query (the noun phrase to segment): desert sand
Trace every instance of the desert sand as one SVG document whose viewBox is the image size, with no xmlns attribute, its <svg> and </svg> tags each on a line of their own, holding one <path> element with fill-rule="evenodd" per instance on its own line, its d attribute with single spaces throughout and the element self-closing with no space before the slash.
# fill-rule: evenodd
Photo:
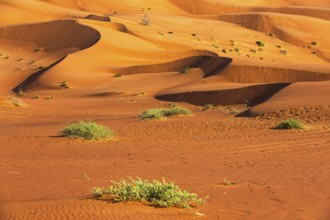
<svg viewBox="0 0 330 220">
<path fill-rule="evenodd" d="M 0 0 L 0 195 L 0 219 L 241 219 L 330 219 L 330 0 L 325 0 L 134 0 L 91 0 Z M 94 199 L 91 190 L 94 186 L 105 186 L 112 180 L 119 180 L 128 176 L 159 180 L 163 177 L 202 196 L 210 196 L 205 204 L 189 209 L 170 208 L 160 209 L 134 202 L 114 203 Z M 59 131 L 70 122 L 89 119 L 115 130 L 115 139 L 106 141 L 89 141 L 59 137 Z M 177 116 L 164 120 L 141 121 L 137 116 L 142 110 L 167 106 L 171 103 L 190 109 L 193 116 Z M 305 123 L 306 130 L 278 130 L 273 127 L 286 118 L 297 118 Z M 71 89 L 61 89 L 60 83 L 65 81 Z M 223 184 L 225 180 L 235 181 L 235 185 L 229 186 Z M 150 20 L 143 24 L 145 14 Z"/>
</svg>

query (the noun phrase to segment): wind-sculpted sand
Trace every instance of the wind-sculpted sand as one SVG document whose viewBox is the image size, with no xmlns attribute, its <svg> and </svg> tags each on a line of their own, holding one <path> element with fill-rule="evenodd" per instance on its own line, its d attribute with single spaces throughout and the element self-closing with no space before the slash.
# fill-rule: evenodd
<svg viewBox="0 0 330 220">
<path fill-rule="evenodd" d="M 236 0 L 127 0 L 123 1 L 101 0 L 89 1 L 79 0 L 25 0 L 0 0 L 0 219 L 227 219 L 309 219 L 326 220 L 330 218 L 329 182 L 330 130 L 330 2 L 326 0 L 262 0 L 252 1 Z M 115 203 L 93 198 L 91 189 L 96 186 L 105 186 L 112 180 L 119 180 L 128 176 L 172 181 L 202 197 L 209 196 L 205 204 L 189 209 L 168 208 L 164 209 L 155 208 L 144 202 Z M 107 141 L 88 141 L 60 137 L 59 133 L 68 123 L 79 120 L 93 120 L 115 130 L 115 138 Z M 137 117 L 142 111 L 153 108 L 167 108 L 173 106 L 185 107 L 193 113 L 189 116 L 177 116 L 159 120 L 142 121 Z M 290 118 L 297 118 L 305 124 L 305 130 L 282 130 L 274 129 L 281 121 Z"/>
</svg>

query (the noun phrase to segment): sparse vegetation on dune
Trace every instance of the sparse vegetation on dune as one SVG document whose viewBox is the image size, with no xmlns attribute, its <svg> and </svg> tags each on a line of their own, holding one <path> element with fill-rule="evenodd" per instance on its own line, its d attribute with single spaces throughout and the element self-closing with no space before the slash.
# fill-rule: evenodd
<svg viewBox="0 0 330 220">
<path fill-rule="evenodd" d="M 152 119 L 159 119 L 171 116 L 178 115 L 190 115 L 192 114 L 190 110 L 180 107 L 173 107 L 171 108 L 155 108 L 144 111 L 141 113 L 140 113 L 139 117 L 141 120 Z"/>
<path fill-rule="evenodd" d="M 278 124 L 276 128 L 279 129 L 296 129 L 296 130 L 300 129 L 304 129 L 305 127 L 304 123 L 297 119 L 295 119 L 291 118 L 293 119 L 289 119 L 282 121 L 279 125 Z"/>
<path fill-rule="evenodd" d="M 265 45 L 266 44 L 262 41 L 256 41 L 255 43 L 260 47 L 264 47 Z"/>
<path fill-rule="evenodd" d="M 138 178 L 135 180 L 129 177 L 129 181 L 123 179 L 118 182 L 112 181 L 110 186 L 102 187 L 95 187 L 93 190 L 94 196 L 97 198 L 101 198 L 109 199 L 114 202 L 136 201 L 139 202 L 149 202 L 152 206 L 164 208 L 169 207 L 188 208 L 195 204 L 201 204 L 205 203 L 205 198 L 198 198 L 197 194 L 188 192 L 187 190 L 182 190 L 173 182 L 167 183 L 164 178 L 161 182 L 156 180 L 149 181 Z"/>
<path fill-rule="evenodd" d="M 62 136 L 67 137 L 78 138 L 82 138 L 88 140 L 98 140 L 107 139 L 113 137 L 114 135 L 113 131 L 102 125 L 100 125 L 92 121 L 77 121 L 79 122 L 72 123 L 65 127 L 60 133 Z"/>
</svg>

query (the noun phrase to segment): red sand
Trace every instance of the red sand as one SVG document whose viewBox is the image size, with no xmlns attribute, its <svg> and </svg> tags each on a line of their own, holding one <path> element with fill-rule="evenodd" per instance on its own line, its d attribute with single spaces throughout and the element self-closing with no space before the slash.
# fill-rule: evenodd
<svg viewBox="0 0 330 220">
<path fill-rule="evenodd" d="M 86 1 L 28 0 L 23 3 L 18 0 L 0 0 L 0 161 L 0 219 L 255 219 L 330 219 L 329 159 L 330 155 L 330 31 L 330 2 L 326 0 L 309 1 L 271 0 L 241 1 L 193 0 L 128 0 L 117 2 L 108 0 Z M 91 187 L 107 185 L 111 179 L 118 180 L 128 176 L 155 179 L 165 178 L 202 196 L 211 196 L 206 204 L 187 210 L 175 209 L 157 209 L 138 203 L 115 204 L 92 199 Z M 67 123 L 82 119 L 91 119 L 116 130 L 115 140 L 94 142 L 57 137 L 59 132 Z M 137 117 L 142 110 L 158 107 L 166 107 L 170 101 L 193 110 L 193 116 L 179 116 L 159 121 L 140 121 Z M 303 120 L 307 129 L 300 131 L 282 131 L 273 129 L 281 120 L 294 117 Z M 66 80 L 71 89 L 61 91 L 59 83 Z M 150 25 L 140 24 L 145 13 L 149 16 Z M 236 182 L 235 186 L 223 186 L 224 179 Z M 222 105 L 202 112 L 206 104 Z M 258 47 L 255 41 L 264 41 L 265 47 Z M 186 73 L 178 73 L 187 67 L 193 68 Z M 122 77 L 114 78 L 115 73 L 120 73 Z"/>
</svg>

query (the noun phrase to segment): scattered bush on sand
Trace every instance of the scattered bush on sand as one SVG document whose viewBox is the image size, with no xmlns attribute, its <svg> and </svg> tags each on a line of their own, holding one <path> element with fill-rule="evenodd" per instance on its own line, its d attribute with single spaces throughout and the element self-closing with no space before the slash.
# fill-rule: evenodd
<svg viewBox="0 0 330 220">
<path fill-rule="evenodd" d="M 288 119 L 283 121 L 275 128 L 280 129 L 304 129 L 305 126 L 304 126 L 303 122 L 300 121 L 296 119 Z"/>
<path fill-rule="evenodd" d="M 59 83 L 59 87 L 62 89 L 70 89 L 70 87 L 66 81 L 63 81 Z"/>
<path fill-rule="evenodd" d="M 113 132 L 106 127 L 102 125 L 100 125 L 92 121 L 79 121 L 75 123 L 72 123 L 67 126 L 61 131 L 61 135 L 65 137 L 79 138 L 83 138 L 87 140 L 100 140 L 110 138 L 114 136 Z"/>
<path fill-rule="evenodd" d="M 164 178 L 161 182 L 156 180 L 152 180 L 152 182 L 138 178 L 135 180 L 129 177 L 129 182 L 123 179 L 118 182 L 112 181 L 110 186 L 102 187 L 104 188 L 96 187 L 93 190 L 94 196 L 97 198 L 109 199 L 114 202 L 134 201 L 141 202 L 149 202 L 152 206 L 164 208 L 171 207 L 185 208 L 189 208 L 196 204 L 201 204 L 205 203 L 205 198 L 198 198 L 197 194 L 188 192 L 187 190 L 182 190 L 173 182 L 167 183 Z"/>
<path fill-rule="evenodd" d="M 117 73 L 113 76 L 116 78 L 121 78 L 121 74 Z"/>
<path fill-rule="evenodd" d="M 256 44 L 260 47 L 264 47 L 265 45 L 266 44 L 262 41 L 256 41 Z"/>
<path fill-rule="evenodd" d="M 139 117 L 141 120 L 152 119 L 158 119 L 171 116 L 178 115 L 190 115 L 192 114 L 190 110 L 180 107 L 174 107 L 170 108 L 156 108 L 147 110 L 140 113 Z"/>
<path fill-rule="evenodd" d="M 318 44 L 318 42 L 311 42 L 312 45 L 317 46 Z"/>
</svg>

